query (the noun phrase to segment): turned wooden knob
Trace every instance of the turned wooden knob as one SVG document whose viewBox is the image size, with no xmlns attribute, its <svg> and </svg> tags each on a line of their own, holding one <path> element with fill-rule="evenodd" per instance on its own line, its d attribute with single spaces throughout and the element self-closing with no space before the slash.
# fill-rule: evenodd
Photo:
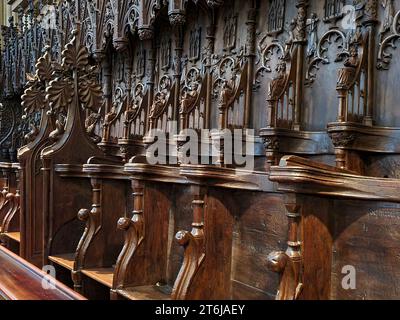
<svg viewBox="0 0 400 320">
<path fill-rule="evenodd" d="M 123 217 L 119 219 L 117 223 L 117 228 L 121 230 L 126 230 L 130 227 L 131 221 L 132 220 L 126 217 Z"/>
<path fill-rule="evenodd" d="M 190 232 L 186 231 L 180 231 L 176 233 L 175 238 L 177 241 L 179 245 L 183 246 L 187 244 L 190 240 Z"/>
<path fill-rule="evenodd" d="M 87 221 L 89 217 L 90 213 L 91 212 L 87 209 L 81 209 L 80 211 L 79 209 L 78 215 L 78 219 L 81 221 Z"/>
<path fill-rule="evenodd" d="M 281 251 L 276 251 L 269 254 L 267 260 L 267 265 L 270 270 L 274 272 L 281 273 L 285 269 L 288 257 L 285 252 Z"/>
<path fill-rule="evenodd" d="M 9 193 L 6 195 L 6 199 L 8 200 L 12 200 L 15 196 L 13 193 Z"/>
</svg>

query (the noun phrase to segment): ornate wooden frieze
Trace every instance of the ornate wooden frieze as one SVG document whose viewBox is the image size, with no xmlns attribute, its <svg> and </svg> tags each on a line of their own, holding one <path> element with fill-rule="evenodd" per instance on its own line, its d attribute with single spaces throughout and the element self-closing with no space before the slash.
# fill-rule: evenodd
<svg viewBox="0 0 400 320">
<path fill-rule="evenodd" d="M 141 141 L 152 121 L 155 128 L 166 128 L 168 123 L 181 119 L 177 129 L 210 127 L 229 128 L 276 128 L 299 131 L 310 124 L 302 124 L 304 115 L 311 112 L 303 108 L 304 86 L 312 86 L 316 79 L 326 81 L 320 74 L 327 64 L 336 65 L 337 83 L 328 93 L 339 97 L 337 120 L 372 124 L 374 97 L 372 58 L 376 62 L 373 50 L 375 34 L 380 35 L 378 58 L 378 68 L 387 67 L 392 55 L 392 46 L 397 38 L 397 15 L 394 1 L 326 1 L 319 5 L 310 1 L 281 1 L 269 0 L 264 3 L 249 0 L 243 8 L 238 6 L 238 1 L 190 1 L 130 0 L 78 1 L 62 1 L 56 5 L 58 32 L 45 29 L 37 13 L 42 7 L 33 10 L 32 1 L 30 8 L 3 30 L 5 41 L 3 53 L 4 91 L 12 94 L 23 87 L 27 76 L 35 73 L 34 61 L 41 55 L 45 43 L 49 44 L 55 61 L 61 62 L 60 47 L 69 42 L 78 21 L 81 25 L 81 44 L 87 47 L 90 61 L 102 67 L 98 77 L 102 84 L 105 103 L 86 113 L 86 132 L 96 143 L 101 138 L 107 145 L 113 145 L 111 153 L 118 154 L 117 143 L 125 152 L 127 140 Z M 355 28 L 345 29 L 348 13 L 343 11 L 347 5 L 354 6 Z M 62 132 L 66 115 L 65 111 L 57 117 L 58 131 Z M 263 108 L 261 120 L 256 117 L 259 108 Z M 382 20 L 380 29 L 376 28 L 378 18 Z M 24 58 L 21 52 L 27 52 Z"/>
</svg>

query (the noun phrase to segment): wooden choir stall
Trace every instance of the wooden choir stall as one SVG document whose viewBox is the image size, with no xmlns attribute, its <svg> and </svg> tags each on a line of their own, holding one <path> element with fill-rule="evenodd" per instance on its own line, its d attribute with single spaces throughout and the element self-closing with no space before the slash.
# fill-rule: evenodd
<svg viewBox="0 0 400 320">
<path fill-rule="evenodd" d="M 187 300 L 260 300 L 399 299 L 400 199 L 400 114 L 398 110 L 400 56 L 395 44 L 400 38 L 400 6 L 396 1 L 310 0 L 90 0 L 30 1 L 2 30 L 3 39 L 0 120 L 0 257 L 18 269 L 33 270 L 38 278 L 47 276 L 36 268 L 54 269 L 58 291 L 49 296 L 36 285 L 19 296 L 12 291 L 20 284 L 11 282 L 0 270 L 0 296 L 13 299 Z M 350 271 L 355 273 L 356 286 L 342 284 Z M 45 23 L 48 13 L 55 27 Z"/>
</svg>

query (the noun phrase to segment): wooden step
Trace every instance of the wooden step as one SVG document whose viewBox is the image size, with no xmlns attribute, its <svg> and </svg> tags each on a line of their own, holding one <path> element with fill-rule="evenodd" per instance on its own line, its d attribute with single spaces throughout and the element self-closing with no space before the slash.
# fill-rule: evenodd
<svg viewBox="0 0 400 320">
<path fill-rule="evenodd" d="M 71 270 L 73 269 L 75 254 L 73 253 L 69 253 L 60 255 L 53 256 L 49 256 L 48 259 L 54 263 L 65 268 L 69 270 Z"/>
<path fill-rule="evenodd" d="M 117 290 L 118 294 L 130 300 L 171 300 L 171 286 L 163 286 L 151 285 L 149 286 L 141 286 L 128 288 Z"/>
<path fill-rule="evenodd" d="M 114 271 L 114 268 L 91 268 L 89 269 L 83 269 L 82 272 L 83 274 L 92 279 L 110 288 L 112 287 Z"/>
</svg>

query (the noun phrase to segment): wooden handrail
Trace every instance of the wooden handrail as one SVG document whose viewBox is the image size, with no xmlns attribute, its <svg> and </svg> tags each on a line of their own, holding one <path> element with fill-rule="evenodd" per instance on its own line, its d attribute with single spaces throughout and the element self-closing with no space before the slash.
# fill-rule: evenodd
<svg viewBox="0 0 400 320">
<path fill-rule="evenodd" d="M 85 298 L 61 283 L 54 279 L 52 279 L 52 289 L 45 289 L 43 285 L 43 280 L 50 276 L 44 272 L 21 258 L 5 248 L 0 246 L 0 299 L 11 300 L 85 300 Z"/>
</svg>

